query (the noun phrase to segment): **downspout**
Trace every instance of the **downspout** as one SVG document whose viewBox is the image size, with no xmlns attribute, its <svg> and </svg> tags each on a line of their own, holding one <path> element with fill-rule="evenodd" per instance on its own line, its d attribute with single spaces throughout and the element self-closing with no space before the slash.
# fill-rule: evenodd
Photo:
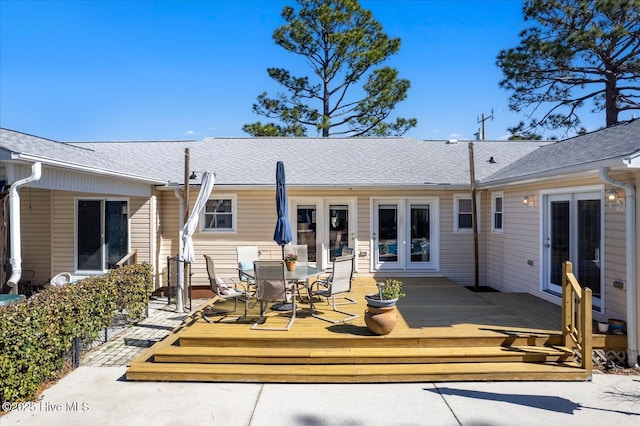
<svg viewBox="0 0 640 426">
<path fill-rule="evenodd" d="M 636 247 L 635 243 L 636 239 L 636 192 L 634 186 L 622 181 L 616 180 L 612 178 L 608 175 L 609 168 L 599 168 L 599 176 L 602 181 L 616 187 L 624 189 L 625 193 L 626 213 L 626 273 L 627 295 L 626 299 L 627 317 L 627 339 L 628 343 L 627 352 L 627 357 L 629 366 L 634 367 L 638 367 L 637 305 L 636 304 L 637 289 L 636 274 Z"/>
<path fill-rule="evenodd" d="M 182 237 L 183 233 L 183 227 L 179 225 L 179 233 L 178 240 L 179 246 L 177 260 L 177 279 L 176 302 L 176 312 L 183 313 L 184 309 L 183 293 L 184 287 L 184 263 L 182 258 L 183 248 L 183 241 Z M 179 188 L 174 188 L 174 196 L 179 199 L 179 223 L 184 224 L 184 201 L 180 194 Z"/>
<path fill-rule="evenodd" d="M 40 161 L 32 164 L 32 174 L 25 178 L 14 182 L 10 187 L 9 199 L 10 241 L 10 250 L 11 256 L 10 258 L 11 274 L 6 284 L 11 288 L 10 293 L 14 294 L 18 294 L 18 284 L 21 278 L 22 272 L 21 243 L 20 202 L 19 189 L 23 186 L 40 179 L 42 170 Z"/>
</svg>

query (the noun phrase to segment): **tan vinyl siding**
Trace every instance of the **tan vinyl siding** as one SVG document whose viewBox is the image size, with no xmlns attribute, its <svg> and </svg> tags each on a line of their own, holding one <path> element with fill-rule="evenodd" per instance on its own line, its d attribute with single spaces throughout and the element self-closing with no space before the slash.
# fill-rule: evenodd
<svg viewBox="0 0 640 426">
<path fill-rule="evenodd" d="M 540 237 L 540 207 L 537 199 L 534 211 L 523 208 L 522 195 L 535 193 L 534 187 L 523 187 L 516 190 L 503 190 L 503 233 L 491 233 L 490 224 L 487 230 L 487 279 L 488 285 L 501 291 L 534 293 L 539 287 L 540 247 L 538 242 Z M 534 265 L 529 265 L 527 261 L 532 261 Z M 488 215 L 490 215 L 490 205 L 488 207 Z"/>
<path fill-rule="evenodd" d="M 288 198 L 333 199 L 346 199 L 355 200 L 357 207 L 357 253 L 365 256 L 358 256 L 358 274 L 363 275 L 430 275 L 447 276 L 465 285 L 473 284 L 474 273 L 473 264 L 473 233 L 453 234 L 453 193 L 446 191 L 388 191 L 344 190 L 308 192 L 289 188 Z M 440 271 L 418 271 L 414 270 L 374 272 L 370 270 L 371 260 L 371 217 L 370 204 L 374 197 L 391 197 L 398 198 L 439 197 Z M 280 258 L 280 249 L 272 239 L 276 215 L 274 190 L 224 191 L 214 188 L 212 197 L 237 196 L 237 233 L 195 231 L 194 240 L 196 260 L 192 267 L 192 285 L 208 284 L 202 254 L 209 254 L 215 258 L 219 274 L 233 277 L 237 276 L 235 247 L 239 245 L 258 245 L 262 258 Z M 178 223 L 179 209 L 178 200 L 172 192 L 159 192 L 158 197 L 158 212 L 162 219 L 158 239 L 158 269 L 162 274 L 155 285 L 160 286 L 166 285 L 166 270 L 167 256 L 175 256 L 179 249 L 178 235 L 181 227 Z M 486 261 L 486 236 L 482 234 L 489 228 L 486 210 L 488 203 L 486 194 L 480 192 L 481 230 L 479 237 L 480 285 L 486 284 L 486 275 L 482 266 Z M 195 202 L 198 193 L 194 190 L 190 195 L 191 205 Z"/>
<path fill-rule="evenodd" d="M 89 199 L 112 199 L 108 196 L 93 194 L 80 194 L 62 191 L 54 191 L 52 198 L 52 227 L 53 249 L 50 257 L 53 265 L 51 275 L 64 271 L 75 273 L 75 216 L 76 208 L 75 203 L 78 198 Z M 114 196 L 113 199 L 125 199 L 129 200 L 130 224 L 130 249 L 138 249 L 138 262 L 150 261 L 151 257 L 150 222 L 150 210 L 148 198 L 138 197 L 126 198 Z"/>
<path fill-rule="evenodd" d="M 52 252 L 52 275 L 62 272 L 75 273 L 75 263 L 74 259 L 75 253 L 75 231 L 74 227 L 75 221 L 75 202 L 74 193 L 59 191 L 54 191 L 52 208 L 53 214 L 53 247 L 56 247 Z"/>
<path fill-rule="evenodd" d="M 151 211 L 150 207 L 151 201 L 146 198 L 140 198 L 136 197 L 129 200 L 130 223 L 130 244 L 131 250 L 138 250 L 138 262 L 151 262 L 151 237 L 150 233 L 151 225 Z"/>
<path fill-rule="evenodd" d="M 488 232 L 487 243 L 488 256 L 487 263 L 488 284 L 501 291 L 529 293 L 559 304 L 560 298 L 541 291 L 542 272 L 541 245 L 541 231 L 543 203 L 540 192 L 562 188 L 579 188 L 589 186 L 604 186 L 597 177 L 583 179 L 575 179 L 541 184 L 495 189 L 504 193 L 504 201 L 503 234 Z M 594 312 L 594 318 L 626 318 L 626 291 L 613 287 L 613 281 L 617 279 L 626 280 L 626 265 L 625 252 L 626 242 L 625 213 L 608 207 L 604 204 L 604 252 L 601 256 L 605 266 L 603 287 L 605 307 L 603 315 Z M 522 196 L 526 194 L 534 196 L 535 208 L 532 212 L 522 207 Z M 634 177 L 630 174 L 612 175 L 616 179 L 632 182 Z M 534 265 L 529 265 L 527 261 L 532 261 Z"/>
<path fill-rule="evenodd" d="M 626 308 L 627 289 L 618 289 L 613 286 L 613 281 L 618 280 L 627 281 L 626 272 L 626 245 L 628 236 L 626 230 L 626 211 L 619 211 L 615 208 L 605 207 L 605 243 L 603 263 L 606 265 L 604 277 L 605 318 L 627 319 Z M 640 176 L 640 172 L 633 173 L 617 174 L 610 173 L 613 178 L 635 185 L 636 176 Z M 624 197 L 624 189 L 617 188 L 618 195 Z M 604 190 L 608 189 L 608 185 Z"/>
<path fill-rule="evenodd" d="M 51 275 L 51 191 L 26 187 L 20 188 L 21 225 L 22 267 L 23 271 L 22 278 L 26 280 L 31 278 L 34 272 L 33 283 L 43 283 L 48 281 Z"/>
<path fill-rule="evenodd" d="M 621 212 L 614 209 L 605 208 L 605 242 L 604 263 L 606 266 L 604 278 L 605 282 L 604 293 L 605 291 L 606 310 L 605 314 L 611 318 L 626 319 L 626 303 L 627 291 L 612 287 L 615 279 L 626 281 L 626 241 L 627 237 L 625 234 L 625 212 Z"/>
<path fill-rule="evenodd" d="M 473 285 L 475 280 L 474 263 L 473 232 L 454 232 L 454 195 L 472 195 L 468 192 L 458 190 L 457 191 L 440 194 L 440 274 L 445 276 L 463 285 Z M 479 203 L 477 207 L 479 218 L 478 248 L 479 270 L 479 285 L 487 285 L 484 265 L 486 261 L 486 248 L 485 236 L 487 229 L 486 217 L 487 195 L 483 192 L 479 192 Z"/>
</svg>

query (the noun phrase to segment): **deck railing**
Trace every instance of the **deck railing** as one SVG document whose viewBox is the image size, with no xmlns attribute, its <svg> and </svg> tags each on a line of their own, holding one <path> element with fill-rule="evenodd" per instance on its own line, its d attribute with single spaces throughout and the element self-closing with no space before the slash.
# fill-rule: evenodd
<svg viewBox="0 0 640 426">
<path fill-rule="evenodd" d="M 565 261 L 563 264 L 563 304 L 562 308 L 563 314 L 562 327 L 563 339 L 565 347 L 574 347 L 579 351 L 581 358 L 582 368 L 586 370 L 589 377 L 591 377 L 593 364 L 592 357 L 592 292 L 590 288 L 582 288 L 573 273 L 571 262 Z"/>
<path fill-rule="evenodd" d="M 117 268 L 121 267 L 125 265 L 136 264 L 137 262 L 137 249 L 134 249 L 126 254 L 123 258 L 118 261 L 115 266 Z"/>
</svg>

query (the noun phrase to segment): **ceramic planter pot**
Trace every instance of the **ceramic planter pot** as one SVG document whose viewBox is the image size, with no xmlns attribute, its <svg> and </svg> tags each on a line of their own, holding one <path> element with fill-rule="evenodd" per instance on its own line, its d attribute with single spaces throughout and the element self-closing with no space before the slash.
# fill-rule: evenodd
<svg viewBox="0 0 640 426">
<path fill-rule="evenodd" d="M 389 334 L 395 327 L 397 323 L 397 318 L 395 306 L 378 308 L 370 306 L 367 306 L 365 313 L 365 322 L 369 330 L 375 334 L 382 335 Z"/>
<path fill-rule="evenodd" d="M 296 262 L 294 261 L 292 262 L 285 262 L 286 267 L 288 271 L 294 271 L 296 266 Z"/>
</svg>

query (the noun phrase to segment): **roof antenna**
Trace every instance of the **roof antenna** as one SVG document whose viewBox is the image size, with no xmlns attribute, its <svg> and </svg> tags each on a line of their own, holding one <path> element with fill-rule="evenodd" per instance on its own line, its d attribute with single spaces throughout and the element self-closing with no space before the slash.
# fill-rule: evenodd
<svg viewBox="0 0 640 426">
<path fill-rule="evenodd" d="M 491 109 L 491 114 L 488 116 L 486 118 L 484 113 L 482 113 L 481 118 L 478 118 L 477 123 L 481 123 L 481 129 L 479 132 L 479 140 L 485 140 L 485 121 L 491 119 L 493 122 L 494 116 L 493 109 Z M 476 138 L 478 138 L 478 133 L 476 133 Z"/>
</svg>

